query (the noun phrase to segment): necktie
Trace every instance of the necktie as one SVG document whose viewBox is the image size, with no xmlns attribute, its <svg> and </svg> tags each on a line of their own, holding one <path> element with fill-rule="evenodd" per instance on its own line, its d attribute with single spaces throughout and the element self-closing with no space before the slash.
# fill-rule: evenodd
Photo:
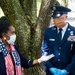
<svg viewBox="0 0 75 75">
<path fill-rule="evenodd" d="M 62 37 L 62 28 L 59 28 L 59 33 L 58 34 L 59 40 L 61 43 Z"/>
</svg>

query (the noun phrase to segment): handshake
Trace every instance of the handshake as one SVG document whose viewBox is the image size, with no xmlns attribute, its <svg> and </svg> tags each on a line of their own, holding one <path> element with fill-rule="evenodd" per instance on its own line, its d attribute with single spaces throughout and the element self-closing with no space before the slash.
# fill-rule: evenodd
<svg viewBox="0 0 75 75">
<path fill-rule="evenodd" d="M 59 69 L 53 67 L 53 68 L 48 69 L 50 70 L 50 72 L 54 75 L 67 75 L 68 74 L 66 70 L 64 68 L 63 70 Z"/>
</svg>

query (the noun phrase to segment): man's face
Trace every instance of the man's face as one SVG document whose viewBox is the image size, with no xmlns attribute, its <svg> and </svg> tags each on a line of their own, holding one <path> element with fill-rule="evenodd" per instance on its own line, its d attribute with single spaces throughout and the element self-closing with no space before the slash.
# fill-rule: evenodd
<svg viewBox="0 0 75 75">
<path fill-rule="evenodd" d="M 66 25 L 67 15 L 68 14 L 64 14 L 61 16 L 53 19 L 55 26 L 61 28 L 65 26 Z"/>
</svg>

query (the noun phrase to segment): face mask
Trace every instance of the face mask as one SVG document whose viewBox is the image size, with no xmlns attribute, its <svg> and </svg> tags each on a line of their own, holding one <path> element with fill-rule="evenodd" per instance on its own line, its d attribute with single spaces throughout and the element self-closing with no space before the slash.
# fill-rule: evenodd
<svg viewBox="0 0 75 75">
<path fill-rule="evenodd" d="M 14 44 L 16 40 L 16 35 L 11 35 L 10 38 L 10 40 L 7 40 L 8 44 Z"/>
</svg>

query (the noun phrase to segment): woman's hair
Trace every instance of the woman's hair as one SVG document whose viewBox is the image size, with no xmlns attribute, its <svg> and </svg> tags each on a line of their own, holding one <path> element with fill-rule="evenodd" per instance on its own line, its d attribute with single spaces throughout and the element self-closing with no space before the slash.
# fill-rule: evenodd
<svg viewBox="0 0 75 75">
<path fill-rule="evenodd" d="M 7 33 L 7 30 L 8 32 L 10 25 L 11 27 L 11 24 L 8 19 L 4 16 L 0 18 L 0 38 L 2 38 L 2 33 L 5 33 L 3 32 Z"/>
</svg>

